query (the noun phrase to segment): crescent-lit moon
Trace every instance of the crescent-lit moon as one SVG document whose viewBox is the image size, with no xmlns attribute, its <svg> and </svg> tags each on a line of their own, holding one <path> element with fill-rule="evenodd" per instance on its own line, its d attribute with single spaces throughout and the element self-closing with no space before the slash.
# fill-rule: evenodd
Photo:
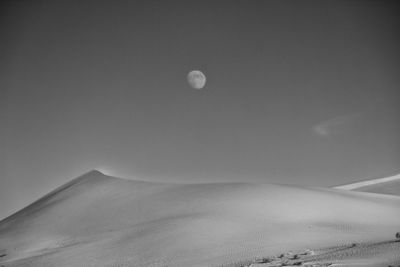
<svg viewBox="0 0 400 267">
<path fill-rule="evenodd" d="M 195 89 L 201 89 L 205 86 L 206 82 L 206 77 L 201 71 L 197 70 L 192 70 L 194 71 L 190 71 L 187 76 L 187 80 L 190 86 Z"/>
</svg>

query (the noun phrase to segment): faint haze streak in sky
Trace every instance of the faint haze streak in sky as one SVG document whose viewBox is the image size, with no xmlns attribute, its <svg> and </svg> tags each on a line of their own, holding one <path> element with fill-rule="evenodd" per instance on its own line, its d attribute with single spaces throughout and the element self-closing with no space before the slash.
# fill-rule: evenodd
<svg viewBox="0 0 400 267">
<path fill-rule="evenodd" d="M 354 113 L 335 117 L 328 120 L 322 122 L 312 127 L 313 132 L 318 135 L 322 137 L 329 137 L 337 135 L 346 133 L 346 130 L 353 126 L 354 122 L 364 116 L 364 112 L 356 112 L 358 113 Z"/>
</svg>

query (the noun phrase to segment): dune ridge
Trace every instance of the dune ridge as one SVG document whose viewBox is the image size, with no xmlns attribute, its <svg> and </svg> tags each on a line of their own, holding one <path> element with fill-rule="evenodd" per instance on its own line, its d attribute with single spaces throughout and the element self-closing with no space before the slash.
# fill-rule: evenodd
<svg viewBox="0 0 400 267">
<path fill-rule="evenodd" d="M 349 184 L 342 185 L 336 186 L 333 188 L 344 190 L 350 190 L 364 192 L 395 195 L 400 195 L 400 174 L 396 173 L 395 175 L 388 176 L 380 178 L 374 179 L 365 180 Z"/>
<path fill-rule="evenodd" d="M 15 266 L 55 266 L 59 267 L 76 266 L 221 266 L 227 263 L 292 250 L 302 250 L 306 248 L 326 247 L 350 244 L 354 242 L 380 242 L 392 239 L 394 234 L 400 227 L 400 199 L 394 196 L 371 194 L 334 189 L 301 187 L 267 184 L 228 183 L 214 184 L 169 184 L 127 180 L 104 175 L 97 171 L 92 171 L 54 190 L 25 208 L 0 222 L 0 250 L 6 255 L 0 258 L 0 263 L 8 267 Z M 384 266 L 384 260 L 375 266 Z"/>
</svg>

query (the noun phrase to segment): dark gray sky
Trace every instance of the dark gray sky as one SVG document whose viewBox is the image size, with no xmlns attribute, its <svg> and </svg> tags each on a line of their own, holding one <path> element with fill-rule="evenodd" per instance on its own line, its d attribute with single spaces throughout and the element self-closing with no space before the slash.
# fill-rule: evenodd
<svg viewBox="0 0 400 267">
<path fill-rule="evenodd" d="M 23 207 L 52 189 L 89 170 L 97 168 L 112 175 L 134 179 L 193 182 L 231 181 L 267 182 L 322 186 L 335 185 L 384 174 L 400 168 L 399 48 L 399 9 L 395 2 L 380 1 L 145 1 L 39 1 L 35 3 L 18 1 L 1 2 L 0 106 L 1 110 L 0 199 L 0 219 Z M 204 90 L 191 90 L 186 81 L 186 74 L 193 69 L 201 69 L 208 77 Z"/>
</svg>

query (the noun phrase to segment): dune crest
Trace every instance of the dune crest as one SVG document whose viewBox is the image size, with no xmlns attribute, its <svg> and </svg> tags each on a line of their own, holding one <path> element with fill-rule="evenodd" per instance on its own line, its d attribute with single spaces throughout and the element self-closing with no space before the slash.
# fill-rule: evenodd
<svg viewBox="0 0 400 267">
<path fill-rule="evenodd" d="M 400 199 L 396 197 L 375 195 L 334 189 L 310 188 L 264 184 L 227 183 L 215 184 L 169 184 L 134 181 L 107 176 L 97 171 L 92 171 L 56 189 L 37 201 L 0 222 L 0 251 L 4 251 L 6 255 L 0 258 L 0 263 L 7 266 L 144 266 L 219 266 L 227 263 L 290 250 L 302 250 L 307 248 L 337 246 L 357 242 L 376 242 L 391 239 L 400 226 Z"/>
<path fill-rule="evenodd" d="M 364 192 L 395 195 L 400 195 L 400 174 L 396 174 L 390 176 L 381 178 L 366 180 L 354 183 L 342 185 L 333 188 L 344 190 L 350 190 Z"/>
</svg>

